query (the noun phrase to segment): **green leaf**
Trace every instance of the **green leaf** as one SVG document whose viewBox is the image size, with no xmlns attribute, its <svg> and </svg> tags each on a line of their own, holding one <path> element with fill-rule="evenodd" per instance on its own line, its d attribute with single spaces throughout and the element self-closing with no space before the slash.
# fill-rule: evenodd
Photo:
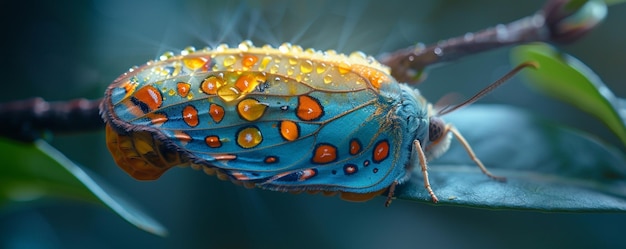
<svg viewBox="0 0 626 249">
<path fill-rule="evenodd" d="M 515 108 L 503 106 L 474 105 L 446 116 L 446 121 L 456 126 L 466 138 L 480 159 L 494 174 L 507 177 L 507 182 L 497 182 L 482 174 L 457 141 L 453 139 L 450 150 L 440 158 L 429 163 L 430 184 L 440 201 L 437 205 L 456 205 L 495 209 L 514 209 L 544 211 L 600 212 L 613 211 L 626 212 L 626 160 L 621 152 L 608 147 L 589 137 L 568 129 L 554 125 Z M 423 185 L 421 173 L 417 170 L 409 182 L 398 186 L 396 196 L 401 199 L 432 203 L 430 198 Z"/>
<path fill-rule="evenodd" d="M 105 183 L 90 175 L 58 151 L 42 140 L 37 141 L 31 145 L 6 139 L 0 137 L 0 150 L 3 155 L 3 164 L 0 168 L 0 204 L 5 204 L 12 201 L 22 201 L 36 199 L 43 196 L 64 197 L 90 202 L 104 204 L 130 223 L 146 231 L 163 236 L 167 234 L 166 229 L 156 221 L 126 201 Z"/>
<path fill-rule="evenodd" d="M 582 110 L 594 116 L 600 120 L 626 145 L 626 112 L 621 99 L 617 98 L 600 79 L 597 75 L 580 61 L 568 55 L 559 53 L 549 45 L 540 43 L 515 47 L 512 51 L 511 57 L 514 64 L 518 64 L 527 61 L 534 61 L 540 64 L 539 70 L 524 70 L 521 74 L 527 78 L 530 85 L 534 88 L 547 95 L 565 102 Z"/>
</svg>

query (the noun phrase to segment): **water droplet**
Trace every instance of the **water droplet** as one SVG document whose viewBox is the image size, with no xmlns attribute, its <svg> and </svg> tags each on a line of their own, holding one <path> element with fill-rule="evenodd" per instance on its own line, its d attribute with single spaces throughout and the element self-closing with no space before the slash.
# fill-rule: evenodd
<svg viewBox="0 0 626 249">
<path fill-rule="evenodd" d="M 215 51 L 219 52 L 223 52 L 229 48 L 230 47 L 226 44 L 219 44 L 215 49 Z"/>
<path fill-rule="evenodd" d="M 312 48 L 307 48 L 304 52 L 304 53 L 312 55 L 316 53 L 316 50 Z"/>
<path fill-rule="evenodd" d="M 235 64 L 236 60 L 235 56 L 231 55 L 230 55 L 226 57 L 225 56 L 223 63 L 224 66 L 226 67 L 233 66 L 231 65 Z"/>
<path fill-rule="evenodd" d="M 328 50 L 324 52 L 326 53 L 324 54 L 329 55 L 337 55 L 337 52 L 334 50 Z"/>
<path fill-rule="evenodd" d="M 316 68 L 316 72 L 319 74 L 323 73 L 327 68 L 327 67 L 325 63 L 320 63 L 318 64 L 317 64 Z"/>
<path fill-rule="evenodd" d="M 278 49 L 281 53 L 287 53 L 291 51 L 292 45 L 291 43 L 284 43 L 280 45 Z"/>
<path fill-rule="evenodd" d="M 360 51 L 356 51 L 352 52 L 349 56 L 350 59 L 357 59 L 366 60 L 364 59 L 368 56 L 366 54 Z"/>
<path fill-rule="evenodd" d="M 186 55 L 190 54 L 196 51 L 195 47 L 191 46 L 189 46 L 185 48 L 181 51 L 181 55 L 185 56 Z"/>
<path fill-rule="evenodd" d="M 345 62 L 341 62 L 337 67 L 339 72 L 342 74 L 345 74 L 351 71 L 351 65 Z"/>
<path fill-rule="evenodd" d="M 262 71 L 266 69 L 267 65 L 271 62 L 272 58 L 269 56 L 265 56 L 261 61 L 260 65 L 259 66 L 259 70 Z"/>
<path fill-rule="evenodd" d="M 288 67 L 287 71 L 287 75 L 291 76 L 292 75 L 294 74 L 294 67 Z"/>
<path fill-rule="evenodd" d="M 168 95 L 172 96 L 176 94 L 176 93 L 177 92 L 172 89 L 171 88 L 168 92 Z"/>
<path fill-rule="evenodd" d="M 305 60 L 301 63 L 300 67 L 300 71 L 303 73 L 308 73 L 312 72 L 313 68 L 313 63 L 309 60 Z"/>
<path fill-rule="evenodd" d="M 437 56 L 441 56 L 443 55 L 443 51 L 440 47 L 436 47 L 433 51 Z"/>
<path fill-rule="evenodd" d="M 188 68 L 192 70 L 196 70 L 202 68 L 210 60 L 204 57 L 193 57 L 191 58 L 187 58 L 183 59 L 183 64 Z"/>
<path fill-rule="evenodd" d="M 296 65 L 298 62 L 299 61 L 297 57 L 289 57 L 288 61 L 290 65 Z"/>
<path fill-rule="evenodd" d="M 279 65 L 275 64 L 271 66 L 270 69 L 270 73 L 275 74 L 277 73 L 280 68 Z"/>
<path fill-rule="evenodd" d="M 258 61 L 258 57 L 257 57 L 253 55 L 244 55 L 242 59 L 242 65 L 249 68 L 253 66 Z"/>
<path fill-rule="evenodd" d="M 252 47 L 253 47 L 253 43 L 249 40 L 245 40 L 241 42 L 238 46 L 239 50 L 246 52 L 247 51 Z"/>
<path fill-rule="evenodd" d="M 330 84 L 332 81 L 332 75 L 328 74 L 326 74 L 323 78 L 324 83 L 326 84 Z"/>
<path fill-rule="evenodd" d="M 226 85 L 222 87 L 220 87 L 217 91 L 217 95 L 223 100 L 227 102 L 233 101 L 233 100 L 237 99 L 240 95 L 240 93 L 236 87 Z"/>
<path fill-rule="evenodd" d="M 164 61 L 170 58 L 174 57 L 174 53 L 170 51 L 163 53 L 159 58 L 159 60 Z"/>
<path fill-rule="evenodd" d="M 301 46 L 297 45 L 293 45 L 291 51 L 291 52 L 296 53 L 301 53 L 303 52 L 303 48 Z"/>
</svg>

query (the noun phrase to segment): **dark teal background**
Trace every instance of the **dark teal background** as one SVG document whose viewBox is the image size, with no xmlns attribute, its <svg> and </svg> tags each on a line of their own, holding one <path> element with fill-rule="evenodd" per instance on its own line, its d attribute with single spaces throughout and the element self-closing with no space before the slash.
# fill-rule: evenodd
<svg viewBox="0 0 626 249">
<path fill-rule="evenodd" d="M 15 204 L 0 210 L 0 248 L 384 248 L 616 248 L 626 246 L 623 229 L 626 219 L 624 214 L 550 214 L 534 212 L 496 211 L 428 205 L 396 200 L 389 209 L 383 207 L 384 197 L 365 203 L 352 203 L 320 196 L 287 194 L 261 190 L 248 190 L 189 169 L 173 169 L 157 181 L 139 182 L 130 178 L 115 165 L 104 145 L 103 132 L 54 137 L 51 143 L 72 159 L 88 168 L 124 192 L 139 205 L 169 228 L 170 236 L 161 238 L 136 229 L 108 210 L 89 204 L 57 199 Z M 542 1 L 309 1 L 148 1 L 99 0 L 95 1 L 16 1 L 0 4 L 0 29 L 3 33 L 0 70 L 1 81 L 0 102 L 38 96 L 51 100 L 101 97 L 108 83 L 132 66 L 141 64 L 167 51 L 179 51 L 190 44 L 199 48 L 225 42 L 234 46 L 243 39 L 251 39 L 257 45 L 288 42 L 318 49 L 332 49 L 346 53 L 356 50 L 375 55 L 421 42 L 428 43 L 513 20 L 531 14 L 542 5 Z M 594 69 L 617 95 L 625 97 L 626 37 L 623 26 L 626 21 L 626 5 L 610 7 L 607 21 L 582 41 L 562 48 Z M 428 80 L 419 86 L 423 94 L 433 101 L 447 93 L 456 92 L 468 97 L 509 70 L 508 49 L 500 49 L 430 70 Z M 507 104 L 523 108 L 556 122 L 583 130 L 614 144 L 618 141 L 596 120 L 572 108 L 533 92 L 515 79 L 480 102 Z"/>
</svg>

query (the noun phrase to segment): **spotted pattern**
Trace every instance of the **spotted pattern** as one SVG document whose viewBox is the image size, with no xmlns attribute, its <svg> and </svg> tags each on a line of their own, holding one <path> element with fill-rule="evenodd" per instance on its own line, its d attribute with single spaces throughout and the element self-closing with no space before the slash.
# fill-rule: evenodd
<svg viewBox="0 0 626 249">
<path fill-rule="evenodd" d="M 126 171 L 143 172 L 145 167 L 162 172 L 175 165 L 211 165 L 204 170 L 225 179 L 241 181 L 246 185 L 284 191 L 310 190 L 310 185 L 322 190 L 331 185 L 333 190 L 359 195 L 360 191 L 371 193 L 384 189 L 394 180 L 400 179 L 405 172 L 391 166 L 397 163 L 404 164 L 407 151 L 398 151 L 404 141 L 390 129 L 389 120 L 403 120 L 403 117 L 387 117 L 397 100 L 386 96 L 401 96 L 396 83 L 389 75 L 389 70 L 372 58 L 360 53 L 345 55 L 332 51 L 323 52 L 285 44 L 277 48 L 255 47 L 248 42 L 243 42 L 235 48 L 221 46 L 211 50 L 198 50 L 187 48 L 179 55 L 167 52 L 158 60 L 134 69 L 119 77 L 107 91 L 103 111 L 104 120 L 111 126 L 111 119 L 120 119 L 132 127 L 132 133 L 106 136 L 110 147 L 120 147 L 116 155 L 118 164 L 134 164 L 123 166 Z M 145 162 L 162 164 L 147 167 L 134 162 L 136 158 L 162 155 L 162 151 L 177 155 L 177 164 L 150 160 Z M 153 144 L 164 143 L 164 137 L 146 135 L 155 130 L 162 130 L 165 137 L 174 142 L 158 148 Z M 113 127 L 106 132 L 116 132 L 130 127 Z M 138 144 L 119 145 L 119 141 L 138 141 Z M 146 130 L 140 134 L 134 130 Z"/>
</svg>

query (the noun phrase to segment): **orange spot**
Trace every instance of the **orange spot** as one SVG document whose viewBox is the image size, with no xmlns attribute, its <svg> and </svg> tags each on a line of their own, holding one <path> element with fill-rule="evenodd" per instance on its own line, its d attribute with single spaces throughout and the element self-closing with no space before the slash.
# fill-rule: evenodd
<svg viewBox="0 0 626 249">
<path fill-rule="evenodd" d="M 195 71 L 196 70 L 202 68 L 204 69 L 210 60 L 210 58 L 200 57 L 191 57 L 193 58 L 189 58 L 183 59 L 183 64 L 188 68 Z"/>
<path fill-rule="evenodd" d="M 329 144 L 318 144 L 313 154 L 312 161 L 314 163 L 319 164 L 323 164 L 332 162 L 336 160 L 337 158 L 337 151 L 336 147 Z"/>
<path fill-rule="evenodd" d="M 352 139 L 350 142 L 350 148 L 349 152 L 351 155 L 355 155 L 361 152 L 361 146 L 360 142 L 356 139 Z"/>
<path fill-rule="evenodd" d="M 187 97 L 188 94 L 190 90 L 191 85 L 189 83 L 183 82 L 178 82 L 177 85 L 177 90 L 178 94 L 182 97 Z"/>
<path fill-rule="evenodd" d="M 222 144 L 218 136 L 212 135 L 210 136 L 205 137 L 205 142 L 209 147 L 214 148 L 218 148 L 222 146 Z"/>
<path fill-rule="evenodd" d="M 248 121 L 254 121 L 262 117 L 267 107 L 265 104 L 261 103 L 255 99 L 250 98 L 242 100 L 238 103 L 237 108 L 238 113 L 240 117 Z"/>
<path fill-rule="evenodd" d="M 298 138 L 300 133 L 298 125 L 295 122 L 286 120 L 280 122 L 280 133 L 283 138 L 288 141 L 292 141 Z"/>
<path fill-rule="evenodd" d="M 262 135 L 260 131 L 257 127 L 253 126 L 249 126 L 240 130 L 237 135 L 237 144 L 243 148 L 247 148 L 246 149 L 255 147 L 261 143 L 263 139 Z"/>
<path fill-rule="evenodd" d="M 251 55 L 244 55 L 241 62 L 244 67 L 249 67 L 247 68 L 254 66 L 254 65 L 258 60 L 259 59 L 255 56 Z"/>
<path fill-rule="evenodd" d="M 184 122 L 191 127 L 194 127 L 198 125 L 199 123 L 199 119 L 197 110 L 194 106 L 190 105 L 188 105 L 183 109 L 182 114 Z"/>
<path fill-rule="evenodd" d="M 180 141 L 181 143 L 185 144 L 191 141 L 192 140 L 191 136 L 184 132 L 180 131 L 174 131 L 174 137 Z"/>
<path fill-rule="evenodd" d="M 153 125 L 160 125 L 164 123 L 168 120 L 168 118 L 165 114 L 161 113 L 151 113 L 146 116 L 149 118 L 150 118 Z"/>
<path fill-rule="evenodd" d="M 208 77 L 201 83 L 201 91 L 207 94 L 214 95 L 217 93 L 217 89 L 218 89 L 224 84 L 224 80 L 213 75 L 212 75 Z"/>
<path fill-rule="evenodd" d="M 390 148 L 389 144 L 387 140 L 383 140 L 378 142 L 375 146 L 373 153 L 373 158 L 372 158 L 375 163 L 379 163 L 386 159 L 387 158 L 389 154 Z"/>
<path fill-rule="evenodd" d="M 213 121 L 217 123 L 221 122 L 225 114 L 224 109 L 222 106 L 213 103 L 210 105 L 209 112 L 210 116 L 212 117 Z"/>
<path fill-rule="evenodd" d="M 307 121 L 311 121 L 319 119 L 325 113 L 322 106 L 317 99 L 311 97 L 306 95 L 303 95 L 298 97 L 298 105 L 296 109 L 296 116 L 302 120 Z"/>
<path fill-rule="evenodd" d="M 264 162 L 270 164 L 278 162 L 278 157 L 274 156 L 267 156 L 264 160 Z"/>
<path fill-rule="evenodd" d="M 158 109 L 162 104 L 162 96 L 159 90 L 157 90 L 154 86 L 148 85 L 141 88 L 135 92 L 134 97 L 135 98 L 149 109 L 146 111 L 152 111 Z M 145 108 L 141 108 L 142 110 Z"/>
</svg>

